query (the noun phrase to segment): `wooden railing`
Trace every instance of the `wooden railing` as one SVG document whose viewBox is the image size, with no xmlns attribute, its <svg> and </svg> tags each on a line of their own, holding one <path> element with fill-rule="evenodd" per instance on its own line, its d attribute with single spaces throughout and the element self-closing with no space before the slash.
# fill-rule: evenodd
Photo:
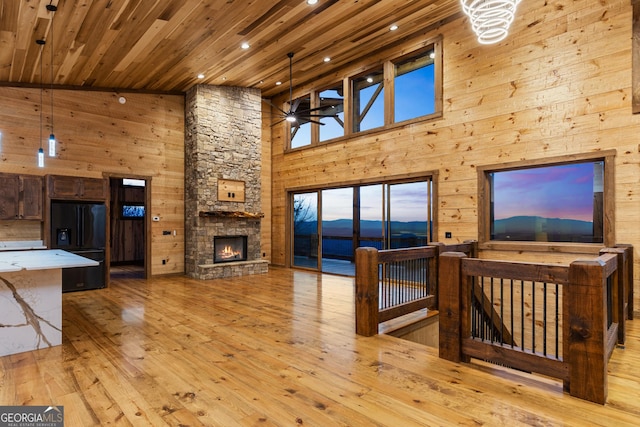
<svg viewBox="0 0 640 427">
<path fill-rule="evenodd" d="M 437 309 L 438 300 L 437 282 L 438 272 L 438 255 L 446 251 L 458 251 L 474 256 L 477 250 L 476 241 L 457 245 L 447 245 L 436 243 L 430 246 L 387 250 L 381 250 L 371 247 L 363 247 L 356 249 L 356 334 L 370 336 L 378 334 L 378 324 L 423 309 Z"/>
<path fill-rule="evenodd" d="M 571 395 L 602 404 L 607 400 L 607 362 L 616 344 L 624 343 L 624 321 L 630 317 L 628 300 L 632 265 L 630 246 L 603 250 L 601 256 L 594 260 L 574 261 L 569 267 L 557 265 L 508 262 L 469 258 L 465 253 L 448 252 L 440 255 L 438 292 L 440 317 L 439 346 L 440 357 L 457 362 L 466 361 L 475 358 L 530 372 L 535 372 L 562 379 Z"/>
</svg>

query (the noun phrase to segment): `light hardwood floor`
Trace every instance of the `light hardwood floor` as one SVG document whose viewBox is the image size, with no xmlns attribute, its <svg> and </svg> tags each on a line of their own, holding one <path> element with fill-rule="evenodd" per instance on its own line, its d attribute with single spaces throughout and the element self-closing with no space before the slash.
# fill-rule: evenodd
<svg viewBox="0 0 640 427">
<path fill-rule="evenodd" d="M 528 425 L 615 426 L 640 424 L 640 320 L 630 321 L 627 349 L 616 349 L 610 363 L 608 403 L 603 406 L 575 399 L 564 393 L 560 382 L 481 364 L 456 364 L 439 359 L 435 349 L 385 335 L 366 338 L 354 335 L 353 279 L 271 267 L 269 274 L 199 282 L 179 275 L 152 279 L 115 279 L 109 289 L 63 294 L 63 346 L 0 358 L 0 405 L 64 405 L 66 426 L 114 425 L 121 426 L 367 426 Z"/>
</svg>

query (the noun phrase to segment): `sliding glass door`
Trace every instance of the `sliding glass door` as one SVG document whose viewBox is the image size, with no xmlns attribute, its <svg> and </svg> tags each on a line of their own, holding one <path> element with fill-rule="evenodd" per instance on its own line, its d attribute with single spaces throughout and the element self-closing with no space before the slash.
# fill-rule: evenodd
<svg viewBox="0 0 640 427">
<path fill-rule="evenodd" d="M 321 228 L 320 232 L 322 236 L 321 247 L 322 257 L 320 261 L 321 271 L 347 275 L 353 275 L 354 268 L 352 264 L 355 250 L 353 240 L 354 229 L 353 210 L 353 200 L 354 189 L 350 187 L 324 190 L 320 191 L 321 207 Z"/>
<path fill-rule="evenodd" d="M 293 257 L 292 264 L 295 266 L 315 269 L 319 269 L 319 258 L 318 260 L 319 246 L 318 199 L 318 192 L 311 192 L 307 193 L 298 193 L 293 195 L 292 207 L 293 251 L 292 249 Z"/>
<path fill-rule="evenodd" d="M 403 183 L 384 185 L 387 193 L 386 220 L 386 226 L 387 230 L 385 248 L 390 249 L 423 246 L 427 245 L 431 240 L 431 205 L 430 201 L 431 181 L 422 181 L 420 182 Z"/>
<path fill-rule="evenodd" d="M 355 248 L 360 247 L 374 247 L 378 249 L 388 249 L 429 245 L 433 236 L 433 184 L 430 178 L 424 178 L 418 181 L 387 183 L 319 190 L 292 194 L 293 244 L 293 266 L 315 269 L 325 272 L 348 275 L 355 275 Z"/>
</svg>

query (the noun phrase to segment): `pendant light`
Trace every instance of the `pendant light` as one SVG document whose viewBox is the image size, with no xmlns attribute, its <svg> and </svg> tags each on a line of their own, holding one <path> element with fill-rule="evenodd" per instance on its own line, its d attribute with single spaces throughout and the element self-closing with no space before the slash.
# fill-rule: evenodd
<svg viewBox="0 0 640 427">
<path fill-rule="evenodd" d="M 54 25 L 54 17 L 57 10 L 57 6 L 50 4 L 45 7 L 50 12 L 52 12 L 51 23 L 50 38 L 51 42 L 50 46 L 51 58 L 50 64 L 51 76 L 50 84 L 51 84 L 50 90 L 51 110 L 51 123 L 50 130 L 51 130 L 48 142 L 48 153 L 49 157 L 56 157 L 56 141 L 54 133 L 54 124 L 53 101 L 54 68 L 54 45 L 53 41 Z"/>
<path fill-rule="evenodd" d="M 43 119 L 43 90 L 44 92 L 43 83 L 43 58 L 42 60 L 43 52 L 43 47 L 45 44 L 45 39 L 39 39 L 35 41 L 40 47 L 40 126 L 39 130 L 40 134 L 39 141 L 40 141 L 40 145 L 37 156 L 37 163 L 38 167 L 43 168 L 44 166 L 44 152 L 42 144 L 43 138 L 42 139 Z"/>
<path fill-rule="evenodd" d="M 514 19 L 516 9 L 521 0 L 461 0 L 461 4 L 464 12 L 471 19 L 472 27 L 477 36 L 478 42 L 482 44 L 492 44 L 497 43 L 505 39 L 508 35 L 509 28 Z"/>
</svg>

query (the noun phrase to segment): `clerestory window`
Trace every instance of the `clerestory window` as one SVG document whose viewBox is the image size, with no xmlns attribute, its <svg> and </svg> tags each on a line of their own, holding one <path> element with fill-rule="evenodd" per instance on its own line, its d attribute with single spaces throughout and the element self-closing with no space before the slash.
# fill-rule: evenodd
<svg viewBox="0 0 640 427">
<path fill-rule="evenodd" d="M 398 124 L 441 117 L 442 113 L 442 41 L 439 37 L 427 43 L 420 49 L 398 57 L 388 59 L 371 69 L 314 91 L 293 101 L 294 110 L 310 112 L 311 116 L 293 123 L 287 122 L 289 130 L 289 149 L 312 146 L 356 133 L 385 128 Z"/>
</svg>

